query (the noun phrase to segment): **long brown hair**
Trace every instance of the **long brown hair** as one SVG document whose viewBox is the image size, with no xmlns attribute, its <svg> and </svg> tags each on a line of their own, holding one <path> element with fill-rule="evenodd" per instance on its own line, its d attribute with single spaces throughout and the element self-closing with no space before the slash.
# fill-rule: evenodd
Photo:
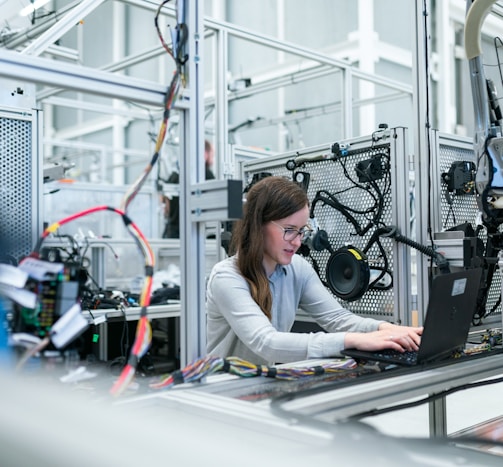
<svg viewBox="0 0 503 467">
<path fill-rule="evenodd" d="M 231 250 L 237 253 L 237 264 L 240 271 L 247 281 L 250 287 L 252 297 L 267 317 L 271 319 L 272 296 L 269 287 L 269 282 L 262 263 L 264 254 L 263 243 L 263 226 L 268 222 L 285 218 L 295 213 L 308 205 L 308 198 L 306 192 L 296 183 L 280 176 L 268 176 L 255 184 L 249 189 L 244 207 L 244 214 L 242 219 L 236 223 L 233 230 Z"/>
</svg>

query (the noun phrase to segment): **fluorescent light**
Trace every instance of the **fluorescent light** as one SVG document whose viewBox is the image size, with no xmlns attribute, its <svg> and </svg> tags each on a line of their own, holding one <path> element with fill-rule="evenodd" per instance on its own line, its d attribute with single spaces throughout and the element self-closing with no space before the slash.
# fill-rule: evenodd
<svg viewBox="0 0 503 467">
<path fill-rule="evenodd" d="M 21 16 L 27 16 L 31 14 L 37 9 L 43 6 L 49 2 L 49 0 L 36 0 L 32 3 L 31 3 L 20 11 L 19 14 Z"/>
</svg>

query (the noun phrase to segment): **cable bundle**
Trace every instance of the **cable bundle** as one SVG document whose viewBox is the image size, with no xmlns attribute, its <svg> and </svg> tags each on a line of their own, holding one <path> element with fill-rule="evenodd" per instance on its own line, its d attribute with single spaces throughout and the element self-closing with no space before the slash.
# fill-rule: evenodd
<svg viewBox="0 0 503 467">
<path fill-rule="evenodd" d="M 139 360 L 144 356 L 150 346 L 152 335 L 152 331 L 150 322 L 147 316 L 147 307 L 149 306 L 151 294 L 155 261 L 155 257 L 150 245 L 145 237 L 136 224 L 121 210 L 107 206 L 99 206 L 82 211 L 68 217 L 47 227 L 38 242 L 34 251 L 31 256 L 39 256 L 39 252 L 43 241 L 50 233 L 54 232 L 63 225 L 71 221 L 96 212 L 104 210 L 111 211 L 121 216 L 126 227 L 134 239 L 145 259 L 145 279 L 140 295 L 139 304 L 141 308 L 140 318 L 138 322 L 135 339 L 127 364 L 123 369 L 119 378 L 111 389 L 112 395 L 117 395 L 121 394 L 134 377 Z"/>
<path fill-rule="evenodd" d="M 114 384 L 110 391 L 112 395 L 117 396 L 121 394 L 128 386 L 134 377 L 139 360 L 145 355 L 150 346 L 152 335 L 152 331 L 150 323 L 146 315 L 142 311 L 142 315 L 138 322 L 135 336 L 135 340 L 127 363 L 121 372 L 120 376 Z"/>
<path fill-rule="evenodd" d="M 43 241 L 52 233 L 58 230 L 61 226 L 81 217 L 104 210 L 113 212 L 121 216 L 126 227 L 134 239 L 142 254 L 145 260 L 145 278 L 139 301 L 140 306 L 142 307 L 136 333 L 135 341 L 131 350 L 130 357 L 119 378 L 111 390 L 112 394 L 117 395 L 121 393 L 130 382 L 134 376 L 138 362 L 147 351 L 150 345 L 152 334 L 151 326 L 147 316 L 147 307 L 149 306 L 151 294 L 155 261 L 155 257 L 150 245 L 138 226 L 128 217 L 124 211 L 108 206 L 97 206 L 72 215 L 64 219 L 54 223 L 47 227 L 42 234 L 34 250 L 30 256 L 34 257 L 38 257 Z M 21 360 L 24 364 L 25 359 Z"/>
<path fill-rule="evenodd" d="M 224 364 L 224 359 L 217 357 L 207 356 L 205 357 L 194 361 L 185 367 L 172 373 L 158 382 L 150 384 L 150 387 L 154 389 L 169 388 L 177 384 L 188 383 L 200 380 L 210 374 L 223 370 Z"/>
<path fill-rule="evenodd" d="M 172 105 L 178 95 L 181 83 L 185 82 L 183 67 L 187 59 L 186 57 L 181 55 L 185 46 L 187 37 L 185 24 L 177 24 L 176 31 L 172 38 L 173 42 L 173 48 L 170 48 L 166 43 L 159 27 L 158 20 L 162 7 L 170 0 L 163 0 L 158 8 L 154 20 L 156 29 L 161 43 L 163 47 L 175 62 L 176 68 L 170 84 L 164 98 L 164 110 L 163 117 L 156 140 L 155 150 L 151 160 L 142 173 L 125 194 L 121 204 L 121 209 L 125 211 L 147 179 L 158 159 L 161 148 L 164 141 L 168 125 L 168 122 Z"/>
<path fill-rule="evenodd" d="M 297 367 L 257 365 L 236 357 L 223 358 L 210 356 L 207 356 L 196 360 L 188 365 L 184 368 L 176 371 L 157 382 L 151 384 L 150 387 L 154 389 L 170 388 L 174 385 L 198 381 L 211 374 L 221 371 L 236 375 L 242 377 L 253 377 L 262 376 L 289 381 L 298 379 L 318 376 L 332 373 L 336 373 L 355 368 L 357 365 L 353 359 L 347 359 L 335 360 L 328 363 L 309 367 L 295 366 Z"/>
</svg>

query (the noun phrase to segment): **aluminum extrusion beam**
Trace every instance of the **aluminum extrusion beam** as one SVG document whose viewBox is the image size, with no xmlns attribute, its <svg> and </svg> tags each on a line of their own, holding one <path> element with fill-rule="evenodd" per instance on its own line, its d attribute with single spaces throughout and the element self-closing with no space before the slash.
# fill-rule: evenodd
<svg viewBox="0 0 503 467">
<path fill-rule="evenodd" d="M 234 91 L 229 93 L 229 100 L 233 100 L 251 96 L 257 93 L 265 92 L 285 86 L 297 84 L 314 79 L 319 79 L 319 78 L 340 72 L 341 70 L 327 65 L 322 65 L 308 68 L 304 70 L 295 72 L 277 77 L 251 85 L 239 91 Z"/>
<path fill-rule="evenodd" d="M 301 57 L 311 61 L 334 66 L 342 70 L 350 69 L 353 76 L 377 84 L 406 92 L 410 92 L 410 86 L 404 84 L 393 80 L 382 77 L 377 77 L 369 73 L 366 73 L 357 69 L 349 62 L 337 59 L 311 49 L 286 41 L 278 39 L 272 36 L 263 35 L 229 23 L 221 22 L 208 18 L 204 21 L 206 26 L 218 29 L 225 29 L 231 35 L 261 45 Z"/>
<path fill-rule="evenodd" d="M 431 150 L 431 114 L 430 72 L 428 68 L 427 51 L 429 40 L 429 31 L 430 9 L 429 0 L 425 4 L 420 0 L 414 0 L 415 10 L 414 21 L 411 25 L 415 30 L 416 41 L 413 48 L 413 86 L 416 91 L 413 95 L 414 126 L 413 131 L 414 150 L 415 160 L 416 184 L 415 188 L 418 201 L 416 229 L 416 237 L 421 244 L 427 244 L 428 238 L 427 227 L 430 222 L 428 208 L 430 202 L 428 180 L 430 180 L 430 169 L 427 157 Z M 426 310 L 426 302 L 423 298 L 428 296 L 428 278 L 427 263 L 419 256 L 417 271 L 417 300 L 418 310 Z"/>
<path fill-rule="evenodd" d="M 109 319 L 124 319 L 127 321 L 137 321 L 141 316 L 142 311 L 141 307 L 130 307 L 123 310 L 107 309 L 99 309 L 90 311 L 88 310 L 82 310 L 83 316 L 90 321 L 97 320 L 101 322 L 107 321 Z M 171 318 L 180 317 L 181 312 L 181 308 L 180 304 L 169 304 L 165 305 L 160 305 L 150 306 L 147 311 L 149 319 Z"/>
<path fill-rule="evenodd" d="M 218 178 L 225 178 L 232 177 L 232 161 L 230 155 L 231 151 L 226 150 L 228 141 L 229 131 L 229 95 L 227 91 L 228 50 L 228 38 L 225 31 L 216 31 L 216 87 L 214 104 L 216 104 L 215 111 L 215 130 L 218 154 L 216 158 L 217 164 Z M 205 103 L 209 104 L 208 98 Z M 220 232 L 216 236 L 219 238 Z M 218 258 L 223 260 L 223 257 Z"/>
<path fill-rule="evenodd" d="M 130 119 L 151 120 L 151 113 L 149 113 L 145 110 L 139 110 L 132 108 L 120 108 L 75 99 L 71 99 L 56 97 L 50 97 L 45 99 L 43 103 L 57 106 L 77 109 L 82 110 L 87 110 L 92 112 L 108 114 L 112 114 L 116 116 L 120 115 Z"/>
<path fill-rule="evenodd" d="M 227 34 L 280 50 L 331 66 L 335 66 L 339 69 L 351 69 L 351 76 L 409 94 L 413 94 L 410 86 L 393 80 L 365 73 L 354 68 L 350 63 L 335 59 L 321 53 L 290 43 L 279 40 L 273 37 L 261 34 L 235 26 L 229 23 L 221 22 L 207 17 L 204 23 L 206 27 L 226 32 Z M 116 71 L 149 58 L 153 58 L 162 52 L 162 48 L 156 48 L 145 54 L 128 57 L 121 61 L 102 68 L 112 71 Z M 48 29 L 52 23 L 48 21 L 32 28 L 25 32 L 15 36 L 7 41 L 6 46 L 10 48 L 20 45 L 31 38 Z M 123 3 L 152 11 L 156 11 L 158 7 L 157 3 L 141 0 L 124 0 Z M 258 89 L 253 86 L 244 91 L 249 93 L 264 92 L 269 90 L 268 86 L 264 84 Z M 174 15 L 174 9 L 168 5 L 162 9 L 163 14 Z M 66 13 L 74 7 L 64 7 L 60 12 Z M 236 94 L 236 96 L 230 96 L 229 100 L 243 96 Z M 271 82 L 271 90 L 279 86 Z M 48 97 L 41 94 L 40 98 Z"/>
<path fill-rule="evenodd" d="M 19 53 L 0 49 L 0 76 L 15 79 L 48 85 L 116 98 L 157 106 L 162 106 L 166 90 L 166 86 L 156 83 L 88 68 L 72 64 L 66 64 L 38 57 L 27 56 Z"/>
<path fill-rule="evenodd" d="M 309 48 L 303 47 L 297 44 L 278 39 L 274 37 L 259 33 L 227 22 L 215 20 L 214 18 L 204 17 L 204 26 L 215 30 L 226 31 L 228 35 L 240 38 L 258 44 L 281 51 L 302 57 L 308 60 L 337 67 L 342 70 L 350 68 L 352 76 L 361 79 L 410 94 L 412 91 L 409 85 L 383 77 L 377 76 L 358 70 L 349 62 L 337 59 Z M 156 3 L 143 0 L 122 0 L 126 3 L 154 11 L 159 7 Z M 170 12 L 170 7 L 163 7 L 163 13 Z"/>
<path fill-rule="evenodd" d="M 166 53 L 162 46 L 157 46 L 123 58 L 117 61 L 99 68 L 101 70 L 111 72 L 121 71 L 129 67 L 157 57 Z M 45 89 L 37 93 L 37 100 L 43 100 L 58 93 L 60 89 L 52 88 Z"/>
<path fill-rule="evenodd" d="M 294 122 L 332 113 L 340 111 L 343 109 L 343 104 L 341 100 L 330 104 L 325 104 L 302 110 L 296 111 L 292 111 L 283 116 L 265 119 L 258 119 L 254 120 L 234 131 L 244 131 L 247 129 L 252 129 L 262 128 L 281 123 Z M 393 94 L 384 95 L 373 98 L 355 100 L 351 103 L 355 108 L 367 105 L 392 101 L 402 98 L 409 98 L 411 97 L 398 93 L 391 93 Z"/>
<path fill-rule="evenodd" d="M 79 53 L 77 50 L 66 47 L 60 46 L 54 44 L 48 46 L 46 52 L 52 56 L 61 58 L 75 62 L 77 62 L 79 58 Z"/>
<path fill-rule="evenodd" d="M 44 52 L 47 48 L 55 42 L 76 25 L 83 18 L 93 11 L 106 0 L 82 0 L 76 7 L 70 11 L 59 21 L 36 39 L 20 53 L 37 56 Z"/>
<path fill-rule="evenodd" d="M 156 46 L 139 52 L 135 54 L 129 55 L 121 59 L 110 64 L 106 65 L 100 69 L 107 71 L 120 71 L 130 67 L 146 61 L 150 59 L 156 58 L 162 55 L 167 55 L 166 50 L 161 46 Z"/>
<path fill-rule="evenodd" d="M 189 32 L 183 53 L 189 57 L 186 70 L 188 78 L 189 107 L 182 115 L 181 121 L 180 156 L 180 237 L 181 256 L 180 260 L 181 278 L 181 305 L 184 312 L 180 320 L 180 363 L 182 367 L 205 353 L 206 349 L 205 270 L 205 256 L 204 241 L 205 225 L 201 222 L 191 222 L 190 201 L 190 190 L 192 185 L 204 182 L 205 177 L 204 148 L 204 88 L 203 83 L 204 75 L 203 18 L 199 0 L 186 0 L 178 3 L 178 23 L 185 23 Z"/>
<path fill-rule="evenodd" d="M 3 42 L 6 48 L 13 49 L 22 45 L 28 41 L 42 34 L 50 28 L 66 14 L 73 9 L 80 3 L 80 1 L 76 1 L 71 4 L 63 6 L 60 10 L 54 12 L 43 21 L 38 22 L 30 28 L 21 32 L 15 34 Z"/>
<path fill-rule="evenodd" d="M 301 414 L 331 421 L 342 420 L 391 404 L 430 394 L 435 394 L 473 382 L 503 374 L 503 365 L 500 354 L 455 363 L 421 371 L 412 371 L 374 381 L 368 381 L 362 384 L 348 386 L 325 391 L 308 396 L 294 398 L 290 401 L 281 403 L 281 410 L 292 415 Z"/>
</svg>

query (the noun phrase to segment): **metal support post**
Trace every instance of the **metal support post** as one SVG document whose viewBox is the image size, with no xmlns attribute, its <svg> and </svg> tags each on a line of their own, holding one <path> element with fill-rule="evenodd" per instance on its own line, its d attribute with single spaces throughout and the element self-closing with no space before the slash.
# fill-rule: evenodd
<svg viewBox="0 0 503 467">
<path fill-rule="evenodd" d="M 182 367 L 204 354 L 206 349 L 205 290 L 205 279 L 204 224 L 197 222 L 191 222 L 190 203 L 190 187 L 203 181 L 205 177 L 204 156 L 204 139 L 203 38 L 203 18 L 199 0 L 185 0 L 178 5 L 184 10 L 179 12 L 178 22 L 183 22 L 187 25 L 188 35 L 186 50 L 188 61 L 185 66 L 188 80 L 189 109 L 183 113 L 182 137 L 180 147 L 180 236 L 181 258 L 181 291 L 180 348 L 180 363 Z"/>
<path fill-rule="evenodd" d="M 416 211 L 418 219 L 416 223 L 417 229 L 416 237 L 421 244 L 427 244 L 428 238 L 427 228 L 430 224 L 428 205 L 430 205 L 428 181 L 430 176 L 429 167 L 431 144 L 431 130 L 428 112 L 431 107 L 430 102 L 429 86 L 430 72 L 428 65 L 429 61 L 428 57 L 429 53 L 428 47 L 429 35 L 426 29 L 429 21 L 429 1 L 415 0 L 415 8 L 414 23 L 410 26 L 414 27 L 416 40 L 413 50 L 413 88 L 417 91 L 413 93 L 414 127 L 416 133 L 413 138 L 414 142 L 414 161 L 416 174 L 416 199 L 420 208 Z M 427 263 L 418 255 L 417 270 L 417 306 L 420 314 L 424 313 L 426 309 L 428 284 Z M 419 321 L 423 322 L 424 316 L 420 316 Z"/>
<path fill-rule="evenodd" d="M 503 301 L 503 250 L 498 251 L 498 268 L 500 272 L 501 276 L 501 297 Z M 501 331 L 503 337 L 503 311 L 501 314 L 502 323 L 501 321 Z"/>
<path fill-rule="evenodd" d="M 447 435 L 446 416 L 446 400 L 444 396 L 429 403 L 429 423 L 430 437 L 443 437 Z"/>
<path fill-rule="evenodd" d="M 205 182 L 204 141 L 204 133 L 203 42 L 204 38 L 202 8 L 200 9 L 199 0 L 185 0 L 183 8 L 186 16 L 184 20 L 188 27 L 189 34 L 187 48 L 188 64 L 189 110 L 183 113 L 183 125 L 182 156 L 180 160 L 180 208 L 181 284 L 181 306 L 182 310 L 180 322 L 180 363 L 182 367 L 199 357 L 206 354 L 205 265 L 205 222 L 241 217 L 242 182 L 234 180 L 214 181 Z"/>
<path fill-rule="evenodd" d="M 106 284 L 105 282 L 106 276 L 105 253 L 105 247 L 101 245 L 93 245 L 91 248 L 91 273 L 93 278 L 99 286 L 101 288 L 105 288 Z"/>
</svg>

